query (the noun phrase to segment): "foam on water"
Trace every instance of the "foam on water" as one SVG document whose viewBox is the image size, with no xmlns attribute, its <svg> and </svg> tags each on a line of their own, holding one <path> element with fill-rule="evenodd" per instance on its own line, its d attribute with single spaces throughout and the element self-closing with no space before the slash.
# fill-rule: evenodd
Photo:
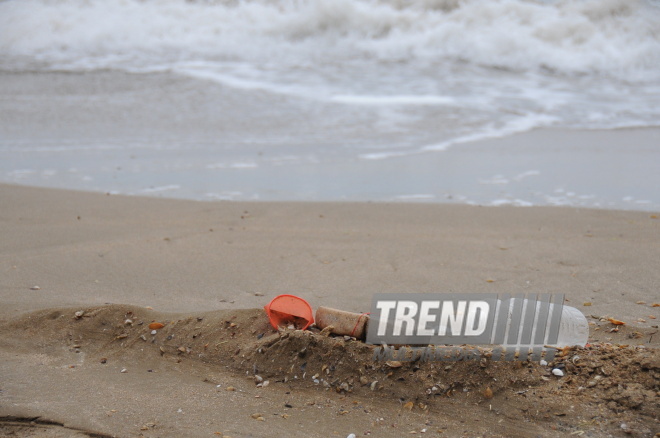
<svg viewBox="0 0 660 438">
<path fill-rule="evenodd" d="M 7 71 L 40 70 L 84 71 L 114 69 L 139 73 L 172 72 L 242 90 L 258 91 L 331 104 L 398 108 L 415 113 L 417 119 L 445 118 L 452 113 L 463 112 L 459 120 L 453 120 L 439 144 L 427 146 L 423 150 L 440 150 L 465 139 L 505 135 L 534 128 L 552 126 L 590 128 L 657 126 L 660 115 L 660 10 L 657 2 L 637 0 L 584 0 L 580 1 L 470 0 L 316 0 L 248 1 L 120 0 L 111 2 L 88 0 L 8 0 L 0 3 L 0 69 Z M 411 143 L 410 153 L 420 145 Z M 413 133 L 414 122 L 407 125 Z"/>
<path fill-rule="evenodd" d="M 214 124 L 202 125 L 192 134 L 166 131 L 156 142 L 148 137 L 60 138 L 15 135 L 0 140 L 0 153 L 87 153 L 139 150 L 154 158 L 153 163 L 140 167 L 140 171 L 206 170 L 217 173 L 227 169 L 237 175 L 258 174 L 276 166 L 331 164 L 343 159 L 348 167 L 354 162 L 372 166 L 402 157 L 438 153 L 476 141 L 507 136 L 543 127 L 594 129 L 660 126 L 660 2 L 651 0 L 238 0 L 0 0 L 0 72 L 99 72 L 109 70 L 143 75 L 174 74 L 187 79 L 200 95 L 211 85 L 233 92 L 235 106 L 225 105 L 216 114 L 218 121 L 232 119 L 221 126 L 222 140 L 193 137 Z M 247 191 L 209 192 L 209 198 L 255 197 L 255 193 Z M 211 159 L 209 151 L 226 151 L 229 146 L 250 152 Z M 397 199 L 420 199 L 427 193 L 413 188 Z M 513 183 L 531 179 L 536 174 L 505 175 Z M 162 180 L 153 187 L 176 191 L 171 181 Z M 21 181 L 30 176 L 17 167 L 11 177 Z M 554 195 L 545 202 L 558 204 L 571 197 Z M 268 149 L 268 153 L 255 162 L 253 150 Z M 507 202 L 524 206 L 525 199 L 503 198 Z M 251 124 L 234 123 L 242 117 L 251 118 Z M 56 179 L 67 171 L 40 177 Z M 483 175 L 484 182 L 499 171 Z M 280 146 L 295 145 L 295 152 Z M 194 104 L 184 109 L 194 113 Z M 252 116 L 258 106 L 259 118 Z M 131 98 L 139 104 L 140 95 Z"/>
</svg>

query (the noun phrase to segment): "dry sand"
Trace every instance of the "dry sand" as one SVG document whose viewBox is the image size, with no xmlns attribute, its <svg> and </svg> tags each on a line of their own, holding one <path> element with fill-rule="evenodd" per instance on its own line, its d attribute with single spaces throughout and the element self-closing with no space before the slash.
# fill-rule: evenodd
<svg viewBox="0 0 660 438">
<path fill-rule="evenodd" d="M 652 213 L 556 208 L 489 208 L 447 205 L 316 203 L 207 203 L 126 197 L 0 185 L 0 434 L 23 436 L 116 436 L 120 437 L 215 436 L 254 437 L 287 436 L 399 436 L 425 432 L 426 436 L 652 436 L 660 431 L 658 420 L 660 368 L 657 331 L 660 295 L 660 218 Z M 490 362 L 408 364 L 394 368 L 371 360 L 371 348 L 359 342 L 301 332 L 277 333 L 269 327 L 261 307 L 279 293 L 293 293 L 306 299 L 315 307 L 322 305 L 354 311 L 367 311 L 375 292 L 561 292 L 592 321 L 591 347 L 571 351 L 556 360 L 567 372 L 561 379 L 539 364 Z M 615 318 L 628 323 L 613 333 L 614 325 L 590 316 Z M 167 324 L 153 337 L 147 327 L 152 320 Z M 263 389 L 255 385 L 254 371 L 271 383 Z M 331 386 L 313 383 L 316 374 Z"/>
</svg>

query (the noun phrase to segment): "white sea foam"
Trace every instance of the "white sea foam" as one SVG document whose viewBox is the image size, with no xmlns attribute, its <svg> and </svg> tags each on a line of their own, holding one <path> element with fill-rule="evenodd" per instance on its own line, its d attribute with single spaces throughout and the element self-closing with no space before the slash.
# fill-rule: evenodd
<svg viewBox="0 0 660 438">
<path fill-rule="evenodd" d="M 400 130 L 410 129 L 410 142 L 403 151 L 370 151 L 361 158 L 376 159 L 417 151 L 441 151 L 452 145 L 548 126 L 591 128 L 658 126 L 660 118 L 660 9 L 657 1 L 631 0 L 534 1 L 530 0 L 426 0 L 422 1 L 390 0 L 254 0 L 249 2 L 164 0 L 10 0 L 0 2 L 0 69 L 14 71 L 115 69 L 137 73 L 171 72 L 233 88 L 332 104 L 376 108 L 408 108 L 406 121 L 396 126 Z M 437 119 L 438 141 L 422 147 L 414 139 L 418 120 L 431 121 Z"/>
<path fill-rule="evenodd" d="M 435 195 L 431 194 L 410 194 L 406 195 L 399 195 L 394 197 L 395 200 L 406 201 L 419 201 L 432 200 L 436 198 Z"/>
<path fill-rule="evenodd" d="M 141 190 L 140 193 L 150 194 L 169 191 L 175 191 L 181 189 L 181 185 L 172 184 L 171 185 L 159 186 L 146 188 Z"/>
<path fill-rule="evenodd" d="M 157 109 L 162 124 L 105 137 L 90 127 L 90 137 L 68 137 L 68 126 L 53 131 L 63 137 L 13 130 L 14 136 L 0 139 L 0 152 L 6 157 L 27 157 L 2 169 L 8 180 L 37 181 L 43 174 L 14 171 L 32 166 L 30 157 L 51 154 L 89 157 L 89 163 L 75 162 L 80 175 L 98 174 L 89 171 L 99 151 L 128 160 L 135 149 L 155 159 L 135 169 L 144 172 L 195 173 L 202 168 L 215 176 L 259 174 L 274 166 L 335 165 L 349 169 L 386 167 L 389 163 L 357 163 L 354 158 L 370 161 L 441 152 L 470 142 L 507 136 L 539 128 L 612 128 L 660 126 L 660 2 L 649 0 L 349 0 L 0 0 L 0 72 L 59 72 L 119 71 L 170 79 L 161 73 L 179 75 L 176 82 L 190 106 Z M 498 191 L 493 197 L 522 205 L 519 195 L 503 196 L 499 191 L 518 185 L 532 185 L 552 177 L 532 178 L 540 173 L 524 168 L 506 173 L 501 181 L 485 179 L 479 189 Z M 121 90 L 122 106 L 135 101 L 136 114 L 154 111 L 151 107 L 140 108 L 141 92 Z M 564 192 L 548 197 L 546 202 L 573 205 L 580 202 L 579 195 Z M 91 96 L 84 91 L 71 98 L 65 90 L 55 97 L 74 105 Z M 27 95 L 15 105 L 28 114 L 40 97 Z M 180 186 L 162 186 L 150 190 L 182 193 L 189 190 L 188 180 Z M 218 192 L 218 198 L 259 196 L 246 188 L 244 194 Z M 408 188 L 413 194 L 434 192 L 426 187 Z M 123 190 L 136 193 L 152 181 Z M 488 177 L 505 171 L 494 169 L 478 176 Z M 176 99 L 154 99 L 165 107 Z M 58 175 L 43 175 L 54 181 L 65 173 L 60 167 Z M 110 175 L 116 171 L 108 164 L 100 169 Z M 163 158 L 167 150 L 182 151 Z M 212 169 L 236 169 L 226 173 Z M 445 192 L 433 194 L 439 200 Z"/>
<path fill-rule="evenodd" d="M 522 180 L 531 176 L 536 176 L 540 175 L 540 171 L 536 170 L 531 170 L 520 173 L 512 179 L 518 182 Z"/>
<path fill-rule="evenodd" d="M 120 0 L 111 2 L 96 0 L 12 0 L 0 3 L 1 51 L 11 56 L 24 56 L 43 62 L 68 62 L 95 68 L 102 64 L 109 65 L 143 66 L 148 63 L 214 58 L 221 60 L 241 59 L 289 63 L 305 69 L 311 62 L 353 61 L 357 55 L 389 62 L 407 62 L 414 59 L 424 62 L 461 59 L 479 65 L 488 65 L 506 69 L 551 69 L 561 73 L 594 73 L 657 78 L 657 66 L 660 62 L 658 47 L 659 13 L 657 3 L 639 0 L 528 1 L 515 0 L 467 1 L 320 0 L 278 1 L 259 0 L 246 2 L 163 0 L 157 1 Z"/>
</svg>

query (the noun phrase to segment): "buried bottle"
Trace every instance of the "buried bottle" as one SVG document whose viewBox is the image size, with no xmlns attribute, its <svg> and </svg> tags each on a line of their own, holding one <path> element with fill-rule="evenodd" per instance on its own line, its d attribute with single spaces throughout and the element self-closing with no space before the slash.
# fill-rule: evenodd
<svg viewBox="0 0 660 438">
<path fill-rule="evenodd" d="M 555 294 L 504 295 L 482 294 L 377 294 L 374 298 L 371 326 L 367 333 L 367 342 L 372 344 L 441 346 L 478 345 L 498 346 L 507 359 L 527 357 L 530 352 L 535 360 L 545 353 L 546 358 L 553 355 L 555 350 L 570 346 L 584 346 L 588 339 L 588 324 L 583 314 L 577 309 L 563 305 L 563 295 Z"/>
</svg>

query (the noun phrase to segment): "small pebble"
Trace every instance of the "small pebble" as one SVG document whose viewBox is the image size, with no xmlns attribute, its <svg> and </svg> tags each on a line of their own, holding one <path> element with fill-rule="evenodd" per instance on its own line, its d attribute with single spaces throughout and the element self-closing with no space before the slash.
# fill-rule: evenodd
<svg viewBox="0 0 660 438">
<path fill-rule="evenodd" d="M 156 335 L 157 334 L 157 330 L 152 330 L 151 333 L 151 335 Z"/>
<path fill-rule="evenodd" d="M 356 435 L 352 433 L 350 434 L 345 438 L 356 438 Z"/>
<path fill-rule="evenodd" d="M 30 287 L 30 290 L 38 290 L 42 289 L 38 286 L 36 285 L 32 287 Z"/>
<path fill-rule="evenodd" d="M 125 368 L 121 368 L 123 369 L 119 372 L 123 373 L 127 373 L 127 369 Z"/>
<path fill-rule="evenodd" d="M 82 318 L 83 314 L 84 316 L 84 311 L 80 310 L 82 311 L 78 311 L 74 313 L 75 318 L 78 319 Z"/>
<path fill-rule="evenodd" d="M 124 322 L 125 325 L 131 325 L 131 326 L 133 325 L 133 321 L 130 319 L 126 319 Z"/>
<path fill-rule="evenodd" d="M 552 374 L 558 377 L 562 377 L 564 376 L 564 372 L 561 370 L 557 368 L 556 368 L 552 370 Z"/>
<path fill-rule="evenodd" d="M 543 360 L 540 360 L 539 364 L 542 366 L 547 366 L 548 364 L 548 362 L 547 361 L 542 359 Z"/>
</svg>

